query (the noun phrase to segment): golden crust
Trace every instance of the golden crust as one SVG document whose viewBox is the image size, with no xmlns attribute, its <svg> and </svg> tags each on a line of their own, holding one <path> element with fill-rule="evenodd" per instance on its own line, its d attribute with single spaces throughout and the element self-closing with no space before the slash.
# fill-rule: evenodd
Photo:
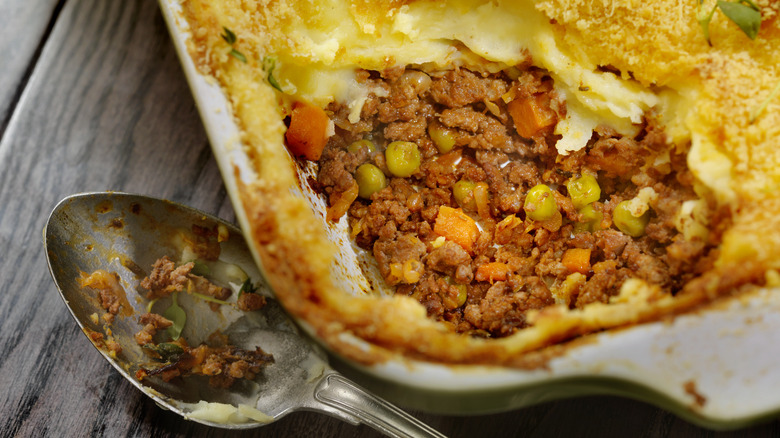
<svg viewBox="0 0 780 438">
<path fill-rule="evenodd" d="M 734 24 L 721 14 L 715 14 L 710 27 L 712 48 L 706 43 L 696 19 L 697 2 L 658 1 L 638 2 L 547 0 L 539 3 L 538 7 L 559 24 L 555 27 L 561 40 L 584 61 L 613 66 L 625 74 L 630 74 L 645 85 L 665 86 L 677 89 L 688 88 L 692 82 L 698 95 L 688 125 L 707 145 L 728 157 L 732 162 L 731 177 L 735 194 L 747 198 L 762 197 L 762 191 L 774 189 L 780 181 L 780 170 L 776 165 L 780 158 L 780 109 L 780 102 L 774 101 L 755 123 L 750 123 L 751 112 L 758 108 L 780 82 L 778 63 L 780 59 L 780 22 L 778 18 L 779 2 L 761 1 L 763 19 L 758 39 L 750 41 Z"/>
<path fill-rule="evenodd" d="M 675 297 L 659 295 L 652 287 L 638 283 L 625 288 L 609 305 L 593 304 L 580 311 L 552 307 L 532 316 L 534 325 L 506 338 L 487 340 L 455 335 L 427 317 L 418 302 L 405 297 L 354 296 L 342 290 L 333 278 L 331 266 L 336 250 L 321 219 L 306 201 L 289 191 L 298 181 L 283 142 L 285 97 L 279 97 L 266 83 L 268 72 L 261 62 L 268 53 L 279 56 L 292 80 L 282 84 L 289 94 L 317 101 L 318 95 L 304 85 L 314 71 L 356 66 L 373 69 L 422 60 L 414 47 L 431 53 L 430 63 L 459 62 L 451 53 L 464 46 L 494 62 L 511 62 L 514 54 L 503 46 L 491 46 L 490 38 L 445 43 L 422 41 L 413 19 L 414 13 L 456 14 L 489 14 L 492 7 L 517 12 L 530 10 L 498 3 L 465 0 L 453 2 L 445 12 L 437 2 L 358 1 L 348 2 L 269 2 L 184 0 L 184 13 L 193 33 L 190 50 L 200 71 L 217 79 L 226 91 L 256 174 L 252 182 L 239 186 L 243 207 L 252 226 L 251 235 L 270 282 L 284 306 L 337 352 L 359 362 L 372 363 L 399 356 L 453 363 L 499 364 L 516 367 L 538 367 L 544 358 L 561 351 L 556 347 L 540 348 L 598 330 L 639 323 L 682 312 L 730 293 L 745 281 L 760 281 L 766 270 L 780 266 L 780 202 L 775 189 L 780 183 L 780 97 L 772 101 L 753 123 L 750 117 L 780 82 L 780 33 L 777 2 L 760 2 L 764 20 L 757 40 L 749 41 L 734 24 L 717 14 L 711 25 L 712 47 L 705 42 L 696 19 L 696 2 L 660 1 L 655 2 L 551 0 L 523 4 L 546 17 L 556 49 L 586 72 L 607 65 L 622 71 L 625 94 L 637 87 L 657 95 L 672 137 L 679 148 L 690 148 L 689 165 L 701 182 L 699 192 L 731 207 L 733 226 L 725 232 L 717 270 L 693 281 Z M 535 54 L 547 56 L 550 41 L 522 40 L 537 46 Z M 223 26 L 239 36 L 233 48 L 222 40 Z M 348 38 L 371 41 L 379 48 L 370 56 L 364 47 Z M 229 55 L 231 47 L 246 55 L 248 63 L 239 62 Z M 560 57 L 552 53 L 546 62 L 553 66 Z M 400 49 L 410 47 L 407 60 Z M 332 96 L 320 96 L 326 103 Z"/>
</svg>

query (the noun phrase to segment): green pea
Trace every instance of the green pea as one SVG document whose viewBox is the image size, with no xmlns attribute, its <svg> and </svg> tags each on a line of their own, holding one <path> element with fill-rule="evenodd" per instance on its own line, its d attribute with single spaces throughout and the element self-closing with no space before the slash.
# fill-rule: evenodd
<svg viewBox="0 0 780 438">
<path fill-rule="evenodd" d="M 633 215 L 629 206 L 629 201 L 621 201 L 616 207 L 613 213 L 613 222 L 619 230 L 628 235 L 634 237 L 640 237 L 645 234 L 645 229 L 650 219 L 650 214 L 648 210 L 639 217 Z"/>
<path fill-rule="evenodd" d="M 453 186 L 453 195 L 458 205 L 465 209 L 476 210 L 476 204 L 473 193 L 476 184 L 474 182 L 463 179 L 456 182 Z"/>
<path fill-rule="evenodd" d="M 390 143 L 385 151 L 386 164 L 391 174 L 398 177 L 408 177 L 415 173 L 419 168 L 421 163 L 421 154 L 417 145 L 413 142 L 395 141 Z"/>
<path fill-rule="evenodd" d="M 458 290 L 458 294 L 457 307 L 461 307 L 466 303 L 468 296 L 467 286 L 462 284 L 457 284 L 456 287 Z"/>
<path fill-rule="evenodd" d="M 466 302 L 468 298 L 468 289 L 466 285 L 457 283 L 452 277 L 446 276 L 445 279 L 449 285 L 455 288 L 458 292 L 457 300 L 455 308 L 459 308 L 463 306 Z"/>
<path fill-rule="evenodd" d="M 547 186 L 543 184 L 539 184 L 530 189 L 526 196 L 524 207 L 527 217 L 535 221 L 544 221 L 553 217 L 557 211 L 557 204 L 551 189 Z"/>
<path fill-rule="evenodd" d="M 372 194 L 386 187 L 387 183 L 384 173 L 376 166 L 369 163 L 365 163 L 358 167 L 354 175 L 358 185 L 358 196 L 369 200 Z"/>
<path fill-rule="evenodd" d="M 439 152 L 443 154 L 451 151 L 455 144 L 455 137 L 452 131 L 438 124 L 430 124 L 428 128 L 428 134 L 436 146 Z"/>
<path fill-rule="evenodd" d="M 596 178 L 590 175 L 583 175 L 580 177 L 571 179 L 567 184 L 567 188 L 570 196 L 575 207 L 579 209 L 600 199 L 601 191 Z"/>
<path fill-rule="evenodd" d="M 346 149 L 351 153 L 355 154 L 365 147 L 369 155 L 373 154 L 376 150 L 374 143 L 366 139 L 362 139 L 364 140 L 359 140 L 352 143 Z"/>
<path fill-rule="evenodd" d="M 575 233 L 588 232 L 594 232 L 601 229 L 601 223 L 603 219 L 603 213 L 593 208 L 590 204 L 578 210 L 582 217 L 582 222 L 578 222 L 574 223 L 574 229 Z"/>
</svg>

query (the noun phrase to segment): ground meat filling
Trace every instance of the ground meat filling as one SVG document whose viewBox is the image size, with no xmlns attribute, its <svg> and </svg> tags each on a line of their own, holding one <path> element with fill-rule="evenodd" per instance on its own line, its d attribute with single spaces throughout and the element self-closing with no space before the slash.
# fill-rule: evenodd
<svg viewBox="0 0 780 438">
<path fill-rule="evenodd" d="M 141 331 L 135 334 L 134 337 L 138 345 L 146 345 L 154 342 L 153 338 L 159 330 L 168 328 L 173 324 L 170 320 L 158 314 L 152 313 L 145 313 L 139 317 L 139 322 L 144 325 Z"/>
<path fill-rule="evenodd" d="M 636 136 L 626 137 L 605 126 L 597 128 L 586 148 L 565 156 L 557 154 L 555 124 L 566 115 L 566 106 L 554 89 L 552 79 L 542 70 L 522 65 L 497 73 L 485 74 L 461 68 L 444 72 L 426 72 L 410 69 L 360 73 L 360 79 L 381 92 L 369 95 L 357 123 L 348 122 L 349 108 L 333 102 L 328 109 L 336 129 L 319 159 L 318 184 L 332 204 L 358 185 L 362 193 L 348 206 L 347 217 L 357 244 L 372 253 L 387 284 L 423 303 L 430 316 L 448 324 L 456 331 L 481 336 L 505 336 L 527 326 L 526 312 L 558 303 L 579 309 L 591 303 L 608 303 L 628 278 L 639 278 L 673 295 L 686 283 L 712 267 L 717 242 L 712 239 L 686 239 L 676 227 L 682 204 L 699 199 L 692 189 L 693 177 L 685 165 L 685 155 L 667 145 L 662 129 L 650 114 Z M 400 170 L 391 155 L 392 148 L 413 148 L 404 158 L 413 163 Z M 587 188 L 597 187 L 600 193 L 578 193 L 580 182 Z M 710 222 L 716 219 L 701 200 Z"/>
<path fill-rule="evenodd" d="M 140 286 L 150 291 L 146 294 L 148 299 L 154 299 L 168 296 L 174 292 L 179 292 L 185 290 L 188 283 L 191 281 L 189 275 L 194 266 L 194 262 L 189 262 L 177 267 L 175 263 L 166 256 L 154 261 L 151 274 L 141 281 Z"/>
<path fill-rule="evenodd" d="M 215 298 L 219 300 L 226 300 L 232 293 L 230 289 L 216 285 L 204 277 L 191 273 L 196 264 L 192 262 L 185 263 L 177 267 L 175 263 L 165 255 L 153 264 L 151 273 L 140 282 L 141 287 L 148 289 L 147 298 L 154 299 L 168 296 L 172 293 L 185 291 L 197 293 Z"/>
<path fill-rule="evenodd" d="M 82 273 L 78 280 L 81 287 L 87 287 L 98 290 L 98 297 L 101 307 L 107 311 L 103 316 L 104 321 L 111 324 L 116 316 L 119 312 L 122 305 L 122 297 L 125 297 L 125 291 L 119 282 L 119 278 L 117 274 L 103 270 L 97 270 L 88 275 Z"/>
</svg>

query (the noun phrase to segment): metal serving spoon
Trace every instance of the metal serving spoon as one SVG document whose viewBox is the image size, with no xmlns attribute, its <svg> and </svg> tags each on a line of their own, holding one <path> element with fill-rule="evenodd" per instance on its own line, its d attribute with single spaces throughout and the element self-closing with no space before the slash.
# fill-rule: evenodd
<svg viewBox="0 0 780 438">
<path fill-rule="evenodd" d="M 128 380 L 160 405 L 189 419 L 211 426 L 232 429 L 254 428 L 279 419 L 291 412 L 302 410 L 318 411 L 341 419 L 354 425 L 363 423 L 389 436 L 430 437 L 443 435 L 391 404 L 365 391 L 328 366 L 326 355 L 311 342 L 304 338 L 276 301 L 265 283 L 238 228 L 206 213 L 171 202 L 144 196 L 116 193 L 85 193 L 66 198 L 55 207 L 44 228 L 44 242 L 50 271 L 64 301 L 76 321 L 101 354 Z M 232 345 L 249 350 L 259 346 L 276 360 L 264 368 L 254 380 L 241 380 L 228 389 L 213 388 L 204 376 L 190 376 L 165 382 L 155 377 L 139 381 L 134 375 L 140 366 L 149 363 L 150 359 L 134 341 L 133 335 L 142 329 L 137 317 L 147 312 L 148 301 L 138 285 L 155 260 L 167 254 L 174 261 L 181 251 L 174 238 L 194 225 L 211 228 L 221 225 L 228 231 L 228 238 L 221 242 L 220 260 L 240 267 L 268 298 L 268 304 L 256 312 L 241 312 L 233 306 L 221 305 L 218 311 L 212 311 L 206 302 L 180 292 L 178 303 L 188 314 L 182 335 L 192 346 L 197 345 L 217 330 L 228 336 Z M 82 273 L 88 274 L 99 269 L 117 273 L 127 295 L 114 322 L 108 324 L 99 316 L 107 313 L 101 306 L 95 290 L 81 287 L 78 280 Z M 113 338 L 123 348 L 120 354 L 112 354 L 100 340 L 100 336 Z M 162 300 L 153 304 L 155 313 L 160 313 L 171 303 Z"/>
</svg>

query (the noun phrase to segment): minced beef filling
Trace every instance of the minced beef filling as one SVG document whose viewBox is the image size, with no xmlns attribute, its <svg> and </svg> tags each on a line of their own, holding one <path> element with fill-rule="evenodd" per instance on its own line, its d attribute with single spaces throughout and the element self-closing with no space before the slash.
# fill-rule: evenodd
<svg viewBox="0 0 780 438">
<path fill-rule="evenodd" d="M 422 303 L 431 317 L 449 324 L 455 331 L 483 336 L 506 336 L 527 325 L 525 312 L 559 303 L 576 309 L 595 302 L 607 303 L 628 278 L 640 278 L 673 295 L 694 277 L 711 268 L 717 242 L 688 241 L 675 229 L 675 220 L 683 201 L 697 199 L 692 187 L 693 177 L 685 165 L 685 156 L 671 148 L 656 121 L 649 117 L 634 137 L 625 137 L 606 127 L 599 127 L 585 149 L 565 155 L 557 154 L 554 125 L 566 115 L 566 105 L 553 88 L 552 79 L 542 70 L 523 65 L 490 75 L 462 69 L 431 73 L 408 69 L 361 73 L 360 80 L 382 91 L 371 94 L 363 106 L 360 121 L 351 124 L 347 119 L 349 109 L 334 102 L 327 110 L 337 129 L 319 159 L 318 183 L 333 208 L 345 209 L 356 244 L 374 254 L 381 274 L 397 293 L 410 296 Z M 395 176 L 384 151 L 396 141 L 415 143 L 421 160 L 410 176 Z M 637 231 L 622 231 L 612 220 L 620 202 L 641 199 L 650 207 Z M 356 170 L 366 162 L 375 165 L 387 180 L 368 196 L 356 197 Z M 601 191 L 596 200 L 576 203 L 568 185 L 584 176 L 592 177 Z M 552 211 L 525 199 L 540 184 L 550 189 L 542 198 L 553 198 Z"/>
</svg>

